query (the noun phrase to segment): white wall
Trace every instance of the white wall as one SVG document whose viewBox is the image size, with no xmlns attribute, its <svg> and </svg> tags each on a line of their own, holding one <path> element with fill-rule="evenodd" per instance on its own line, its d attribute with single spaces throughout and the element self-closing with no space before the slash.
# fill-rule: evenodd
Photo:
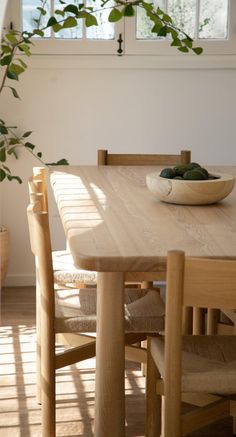
<svg viewBox="0 0 236 437">
<path fill-rule="evenodd" d="M 61 68 L 47 67 L 45 60 L 42 68 L 31 67 L 22 77 L 18 87 L 22 100 L 17 102 L 6 91 L 0 109 L 12 124 L 20 126 L 24 130 L 34 130 L 32 140 L 43 153 L 45 158 L 49 161 L 65 157 L 73 164 L 96 164 L 96 148 L 106 147 L 115 152 L 173 152 L 188 148 L 192 150 L 192 159 L 203 164 L 236 164 L 236 149 L 235 145 L 236 133 L 235 105 L 236 99 L 236 69 L 165 69 L 70 68 Z M 12 159 L 13 169 L 24 178 L 24 184 L 19 185 L 15 182 L 1 184 L 2 194 L 2 222 L 11 229 L 11 256 L 7 284 L 30 284 L 34 276 L 34 266 L 29 247 L 26 213 L 28 198 L 26 181 L 31 172 L 32 164 L 38 164 L 25 154 L 16 164 Z M 53 245 L 57 248 L 64 246 L 63 234 L 55 205 L 52 209 Z M 67 64 L 66 56 L 63 63 Z"/>
</svg>

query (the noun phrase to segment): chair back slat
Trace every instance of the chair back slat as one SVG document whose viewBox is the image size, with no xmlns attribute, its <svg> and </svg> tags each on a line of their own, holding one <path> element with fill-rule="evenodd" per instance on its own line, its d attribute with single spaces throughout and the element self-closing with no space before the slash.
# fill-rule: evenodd
<svg viewBox="0 0 236 437">
<path fill-rule="evenodd" d="M 191 151 L 187 150 L 185 151 L 181 151 L 180 154 L 112 154 L 108 153 L 108 151 L 104 149 L 100 149 L 98 152 L 98 165 L 125 165 L 129 166 L 136 165 L 159 165 L 161 166 L 168 165 L 172 166 L 180 164 L 186 164 L 190 163 L 191 159 Z"/>
<path fill-rule="evenodd" d="M 187 306 L 192 306 L 206 308 L 231 309 L 236 307 L 236 260 L 201 259 L 187 258 L 185 262 L 184 293 L 184 304 Z"/>
</svg>

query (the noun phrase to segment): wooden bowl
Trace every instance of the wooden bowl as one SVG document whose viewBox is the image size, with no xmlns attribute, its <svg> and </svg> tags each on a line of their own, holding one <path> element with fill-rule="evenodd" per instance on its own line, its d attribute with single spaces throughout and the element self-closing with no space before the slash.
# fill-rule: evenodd
<svg viewBox="0 0 236 437">
<path fill-rule="evenodd" d="M 215 203 L 223 199 L 230 194 L 233 189 L 235 182 L 235 177 L 227 174 L 214 174 L 218 179 L 200 180 L 187 180 L 169 179 L 161 177 L 159 173 L 151 173 L 146 176 L 146 183 L 149 190 L 160 200 L 164 202 L 177 204 L 190 205 L 206 205 Z"/>
</svg>

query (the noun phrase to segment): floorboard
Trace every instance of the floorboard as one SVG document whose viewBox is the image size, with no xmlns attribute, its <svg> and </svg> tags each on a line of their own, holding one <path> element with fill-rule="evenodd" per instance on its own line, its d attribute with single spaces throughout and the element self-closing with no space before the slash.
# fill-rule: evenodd
<svg viewBox="0 0 236 437">
<path fill-rule="evenodd" d="M 0 355 L 0 437 L 40 437 L 40 406 L 36 403 L 35 392 L 35 289 L 30 287 L 9 288 L 2 289 L 1 300 Z M 94 407 L 95 360 L 93 359 L 61 369 L 57 373 L 57 437 L 93 437 Z M 144 437 L 145 405 L 145 397 L 144 393 L 145 381 L 138 365 L 131 363 L 127 363 L 125 380 L 126 394 L 126 437 Z M 197 432 L 190 434 L 195 437 L 232 437 L 232 422 L 230 418 Z"/>
</svg>

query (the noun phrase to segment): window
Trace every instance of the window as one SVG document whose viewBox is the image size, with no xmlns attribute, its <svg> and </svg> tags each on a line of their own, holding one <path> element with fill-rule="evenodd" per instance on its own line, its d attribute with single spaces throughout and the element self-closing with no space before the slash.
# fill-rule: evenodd
<svg viewBox="0 0 236 437">
<path fill-rule="evenodd" d="M 195 44 L 204 48 L 204 54 L 236 54 L 236 0 L 154 0 L 154 4 L 167 12 L 172 18 L 175 24 L 195 40 Z M 126 33 L 126 49 L 127 53 L 140 54 L 167 54 L 178 55 L 178 51 L 174 51 L 167 38 L 157 38 L 151 31 L 152 26 L 146 16 L 143 10 L 139 9 L 135 18 L 127 29 L 128 35 Z"/>
<path fill-rule="evenodd" d="M 47 29 L 44 38 L 39 38 L 35 37 L 34 42 L 34 53 L 39 54 L 116 54 L 118 46 L 117 40 L 120 33 L 124 34 L 124 22 L 116 24 L 108 22 L 109 9 L 101 11 L 100 5 L 102 0 L 86 0 L 86 5 L 98 10 L 96 14 L 98 26 L 85 27 L 83 20 L 78 22 L 78 26 L 62 30 L 58 33 L 54 33 L 52 29 Z M 16 28 L 24 29 L 30 31 L 36 27 L 34 20 L 36 17 L 36 8 L 41 6 L 40 0 L 12 0 L 12 14 L 15 18 L 13 22 Z M 47 0 L 45 7 L 47 14 L 41 18 L 46 25 L 46 23 L 55 10 L 63 8 L 58 0 Z M 83 0 L 64 0 L 65 3 L 78 5 Z"/>
<path fill-rule="evenodd" d="M 151 32 L 152 26 L 143 9 L 138 7 L 136 17 L 126 18 L 115 24 L 109 23 L 107 19 L 110 10 L 100 11 L 96 14 L 99 25 L 86 28 L 81 21 L 78 26 L 70 29 L 65 29 L 59 33 L 48 30 L 44 38 L 35 38 L 35 53 L 48 54 L 117 54 L 119 34 L 122 34 L 123 43 L 122 48 L 124 54 L 137 55 L 181 55 L 175 48 L 171 47 L 169 37 L 157 37 Z M 203 47 L 205 55 L 236 54 L 236 0 L 145 0 L 166 11 L 170 15 L 177 26 L 182 29 L 195 40 L 195 45 Z M 11 0 L 13 6 L 12 10 L 16 19 L 14 23 L 17 28 L 22 27 L 27 30 L 31 30 L 35 25 L 33 21 L 36 7 L 40 5 L 40 0 Z M 55 9 L 60 8 L 60 0 L 47 0 L 47 15 L 43 17 L 46 22 Z M 95 8 L 100 8 L 101 0 L 87 0 L 87 6 L 91 5 Z M 79 4 L 82 0 L 63 0 L 67 3 Z"/>
</svg>

